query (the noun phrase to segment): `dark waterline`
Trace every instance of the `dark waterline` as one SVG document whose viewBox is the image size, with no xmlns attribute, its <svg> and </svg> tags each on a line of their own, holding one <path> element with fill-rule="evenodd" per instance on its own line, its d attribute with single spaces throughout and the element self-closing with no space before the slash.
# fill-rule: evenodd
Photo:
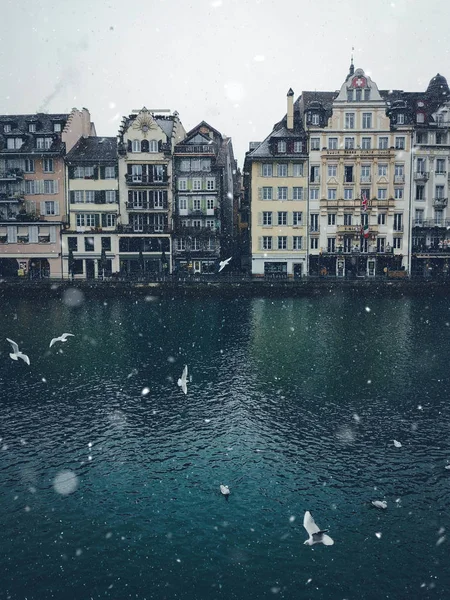
<svg viewBox="0 0 450 600">
<path fill-rule="evenodd" d="M 1 598 L 179 598 L 197 600 L 223 598 L 254 600 L 262 598 L 366 599 L 447 598 L 450 585 L 446 532 L 449 528 L 450 476 L 448 365 L 450 303 L 445 299 L 355 297 L 342 292 L 324 297 L 287 299 L 176 299 L 161 298 L 87 299 L 75 308 L 57 299 L 3 301 L 0 330 L 30 356 L 31 366 L 9 360 L 9 343 L 2 341 L 0 361 L 0 449 L 0 521 L 3 537 L 0 552 Z M 311 510 L 319 526 L 329 529 L 336 545 L 306 547 L 303 511 Z M 192 377 L 186 397 L 175 384 L 185 363 Z M 67 330 L 77 336 L 49 350 L 48 341 Z M 369 504 L 375 499 L 388 501 L 388 509 L 380 512 Z M 219 494 L 220 483 L 231 486 L 229 503 Z M 62 492 L 76 482 L 73 493 L 57 493 L 59 480 L 63 471 Z M 402 448 L 394 448 L 393 438 L 402 442 Z"/>
</svg>

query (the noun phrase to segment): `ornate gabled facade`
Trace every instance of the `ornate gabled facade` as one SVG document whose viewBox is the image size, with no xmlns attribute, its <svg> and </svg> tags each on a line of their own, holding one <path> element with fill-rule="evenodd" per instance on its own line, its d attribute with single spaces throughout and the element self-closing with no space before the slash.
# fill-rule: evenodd
<svg viewBox="0 0 450 600">
<path fill-rule="evenodd" d="M 175 270 L 180 273 L 205 274 L 216 272 L 218 260 L 233 255 L 233 203 L 235 192 L 236 169 L 231 140 L 203 121 L 193 129 L 174 148 L 174 248 L 173 253 Z"/>
<path fill-rule="evenodd" d="M 116 137 L 92 137 L 82 138 L 66 156 L 68 191 L 67 224 L 63 233 L 62 244 L 64 275 L 82 279 L 91 279 L 110 275 L 119 271 L 119 256 L 117 238 L 117 231 L 119 207 L 118 178 L 117 141 Z"/>
<path fill-rule="evenodd" d="M 121 223 L 118 228 L 119 236 L 120 272 L 125 275 L 172 272 L 172 245 L 171 241 L 173 212 L 172 179 L 172 156 L 175 145 L 185 137 L 185 132 L 177 113 L 169 114 L 156 114 L 145 108 L 123 119 L 118 138 L 118 167 Z"/>
<path fill-rule="evenodd" d="M 90 120 L 89 111 L 73 109 L 71 113 L 61 114 L 0 115 L 0 254 L 0 274 L 32 277 L 62 277 L 61 232 L 66 219 L 65 199 L 66 195 L 64 156 L 81 137 L 95 134 L 95 129 Z"/>
<path fill-rule="evenodd" d="M 361 69 L 354 70 L 353 65 L 339 92 L 303 92 L 300 103 L 309 137 L 309 275 L 332 275 L 340 277 L 375 276 L 392 269 L 409 268 L 409 231 L 410 161 L 412 124 L 405 111 L 402 119 L 394 120 L 399 113 L 393 105 L 389 114 L 387 102 L 372 79 Z"/>
<path fill-rule="evenodd" d="M 287 276 L 300 277 L 306 273 L 307 245 L 306 221 L 307 217 L 307 183 L 308 161 L 306 134 L 303 126 L 299 103 L 293 101 L 294 92 L 289 90 L 287 96 L 287 113 L 283 120 L 274 126 L 272 133 L 261 143 L 251 143 L 245 158 L 244 169 L 245 200 L 250 205 L 251 233 L 251 273 L 256 276 Z"/>
</svg>

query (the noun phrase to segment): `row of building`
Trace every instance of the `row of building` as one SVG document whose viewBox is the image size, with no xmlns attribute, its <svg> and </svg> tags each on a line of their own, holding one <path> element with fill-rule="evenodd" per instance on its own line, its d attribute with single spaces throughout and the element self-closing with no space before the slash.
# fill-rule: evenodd
<svg viewBox="0 0 450 600">
<path fill-rule="evenodd" d="M 439 74 L 432 78 L 425 92 L 383 90 L 361 69 L 354 69 L 353 62 L 339 92 L 303 92 L 295 101 L 292 89 L 287 93 L 287 112 L 263 142 L 251 142 L 245 160 L 242 178 L 235 160 L 231 140 L 204 121 L 186 133 L 177 112 L 141 109 L 123 118 L 117 137 L 98 137 L 87 109 L 66 114 L 0 115 L 0 274 L 60 278 L 95 278 L 119 274 L 123 276 L 151 276 L 175 273 L 210 274 L 216 272 L 219 259 L 233 256 L 233 266 L 256 276 L 300 277 L 305 276 L 371 277 L 394 271 L 415 276 L 448 275 L 450 264 L 450 217 L 447 213 L 450 175 L 450 92 L 446 79 Z"/>
</svg>

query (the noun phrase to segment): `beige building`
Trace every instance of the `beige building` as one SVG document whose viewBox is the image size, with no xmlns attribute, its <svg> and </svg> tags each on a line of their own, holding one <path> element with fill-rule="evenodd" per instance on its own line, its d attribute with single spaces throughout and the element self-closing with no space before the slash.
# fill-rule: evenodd
<svg viewBox="0 0 450 600">
<path fill-rule="evenodd" d="M 251 215 L 251 272 L 253 276 L 300 277 L 307 272 L 306 262 L 307 254 L 307 184 L 308 162 L 306 136 L 298 103 L 293 102 L 294 91 L 289 90 L 287 97 L 287 114 L 274 128 L 270 135 L 262 143 L 251 143 L 245 159 L 244 170 L 244 182 Z"/>
</svg>

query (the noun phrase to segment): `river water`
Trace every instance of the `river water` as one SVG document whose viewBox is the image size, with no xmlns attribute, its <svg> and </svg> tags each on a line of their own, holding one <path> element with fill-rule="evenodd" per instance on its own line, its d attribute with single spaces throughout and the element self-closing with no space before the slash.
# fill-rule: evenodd
<svg viewBox="0 0 450 600">
<path fill-rule="evenodd" d="M 212 600 L 216 598 L 255 600 L 268 598 L 364 600 L 450 597 L 450 496 L 449 381 L 450 302 L 444 299 L 384 298 L 336 293 L 314 298 L 278 299 L 190 299 L 139 297 L 87 300 L 82 297 L 3 301 L 1 315 L 0 410 L 0 598 L 21 599 L 62 598 L 79 599 L 115 598 Z M 320 528 L 328 528 L 335 545 L 304 546 L 303 512 L 310 509 Z M 17 341 L 32 363 L 10 360 L 7 337 Z M 187 396 L 176 384 L 186 363 L 189 371 Z M 76 336 L 49 349 L 49 340 L 67 331 Z M 219 492 L 220 483 L 231 487 L 229 502 Z M 387 511 L 372 507 L 371 500 L 386 500 Z"/>
</svg>

